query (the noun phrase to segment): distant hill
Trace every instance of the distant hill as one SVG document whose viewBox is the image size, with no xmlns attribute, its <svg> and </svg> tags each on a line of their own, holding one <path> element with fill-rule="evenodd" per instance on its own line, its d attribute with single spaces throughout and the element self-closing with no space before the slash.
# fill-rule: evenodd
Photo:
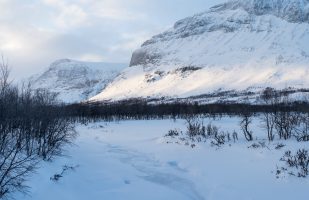
<svg viewBox="0 0 309 200">
<path fill-rule="evenodd" d="M 103 90 L 126 66 L 126 64 L 120 63 L 112 63 L 90 62 L 84 62 L 67 59 L 61 59 L 63 60 L 58 60 L 51 64 L 50 66 L 44 73 L 36 75 L 31 78 L 32 87 L 36 89 L 47 89 L 53 92 L 58 93 L 58 99 L 67 103 L 78 102 L 85 100 L 97 94 Z"/>
</svg>

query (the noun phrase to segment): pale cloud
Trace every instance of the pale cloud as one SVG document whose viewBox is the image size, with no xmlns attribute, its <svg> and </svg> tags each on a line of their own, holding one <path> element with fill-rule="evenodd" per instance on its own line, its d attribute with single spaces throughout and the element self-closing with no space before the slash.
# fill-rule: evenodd
<svg viewBox="0 0 309 200">
<path fill-rule="evenodd" d="M 23 45 L 23 43 L 18 34 L 15 34 L 11 32 L 7 31 L 3 31 L 4 29 L 5 28 L 1 28 L 0 36 L 1 50 L 2 52 L 9 51 L 19 50 L 22 49 Z"/>
<path fill-rule="evenodd" d="M 153 34 L 153 32 L 149 32 L 141 31 L 143 32 L 129 33 L 124 33 L 120 35 L 120 37 L 122 41 L 118 44 L 111 47 L 110 46 L 110 50 L 111 52 L 126 51 L 131 51 L 138 48 L 142 43 L 143 42 L 150 38 Z"/>
<path fill-rule="evenodd" d="M 191 0 L 193 1 L 184 0 L 97 0 L 0 0 L 0 53 L 3 53 L 8 59 L 10 64 L 13 68 L 13 75 L 18 78 L 27 77 L 44 69 L 52 62 L 56 59 L 68 58 L 91 61 L 122 62 L 129 63 L 132 52 L 153 35 L 158 33 L 171 26 L 177 20 L 207 9 L 210 6 L 223 0 Z"/>
<path fill-rule="evenodd" d="M 94 1 L 90 4 L 91 10 L 94 15 L 98 17 L 103 18 L 114 20 L 121 20 L 126 21 L 142 19 L 148 17 L 144 13 L 136 12 L 133 10 L 129 10 L 128 8 L 133 5 L 142 4 L 146 1 L 140 0 L 133 0 L 129 1 L 117 0 L 103 0 L 101 1 Z"/>
<path fill-rule="evenodd" d="M 84 61 L 100 62 L 104 61 L 106 58 L 101 54 L 85 54 L 81 55 L 78 59 L 80 59 Z"/>
<path fill-rule="evenodd" d="M 52 20 L 54 21 L 55 25 L 60 27 L 61 28 L 69 29 L 69 28 L 81 26 L 82 25 L 86 22 L 87 18 L 87 14 L 82 7 L 77 4 L 75 4 L 69 3 L 63 0 L 62 1 L 58 0 L 44 0 L 43 2 L 47 5 L 51 6 L 55 9 L 54 13 L 52 15 Z"/>
<path fill-rule="evenodd" d="M 75 27 L 85 23 L 85 22 L 87 18 L 87 14 L 79 7 L 75 5 L 71 5 L 61 10 L 61 13 L 56 18 L 56 20 L 59 26 L 63 28 L 66 27 Z"/>
</svg>

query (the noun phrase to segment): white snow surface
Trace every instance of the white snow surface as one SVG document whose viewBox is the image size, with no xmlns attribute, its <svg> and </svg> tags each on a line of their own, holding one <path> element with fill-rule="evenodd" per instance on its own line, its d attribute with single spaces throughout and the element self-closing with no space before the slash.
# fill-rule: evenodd
<svg viewBox="0 0 309 200">
<path fill-rule="evenodd" d="M 89 62 L 85 62 L 68 59 L 62 59 L 54 62 L 41 74 L 36 75 L 30 78 L 31 84 L 34 89 L 47 89 L 52 92 L 58 93 L 58 100 L 68 103 L 79 102 L 87 99 L 97 94 L 103 90 L 106 86 L 109 83 L 116 77 L 120 74 L 121 70 L 123 70 L 126 66 L 126 64 L 118 63 Z"/>
<path fill-rule="evenodd" d="M 179 21 L 169 30 L 152 38 L 144 43 L 140 49 L 136 50 L 133 54 L 130 67 L 126 68 L 113 82 L 98 95 L 89 100 L 95 101 L 110 100 L 118 100 L 130 98 L 165 97 L 177 97 L 181 98 L 211 93 L 218 90 L 224 91 L 233 90 L 240 91 L 262 89 L 269 86 L 280 90 L 287 87 L 300 88 L 309 88 L 309 0 L 238 0 L 216 6 L 205 12 Z"/>
<path fill-rule="evenodd" d="M 15 200 L 82 200 L 89 199 L 96 200 L 100 199 L 127 200 L 165 200 L 169 199 L 186 200 L 224 200 L 228 199 L 247 200 L 270 200 L 274 199 L 287 200 L 291 199 L 304 200 L 308 199 L 307 193 L 309 185 L 309 179 L 296 177 L 287 175 L 277 179 L 275 175 L 276 165 L 280 166 L 280 159 L 286 150 L 292 150 L 292 152 L 299 148 L 308 148 L 308 144 L 294 141 L 278 141 L 266 144 L 269 148 L 260 148 L 256 149 L 248 148 L 252 143 L 246 142 L 242 136 L 239 142 L 227 144 L 219 148 L 213 147 L 205 143 L 197 143 L 195 148 L 181 144 L 171 143 L 167 145 L 167 139 L 163 136 L 171 129 L 177 128 L 185 131 L 185 124 L 183 120 L 173 121 L 169 120 L 127 121 L 105 123 L 92 123 L 86 126 L 79 126 L 77 130 L 79 134 L 76 145 L 66 148 L 68 157 L 59 158 L 52 162 L 43 163 L 38 172 L 30 178 L 29 185 L 31 187 L 29 195 L 15 194 Z M 221 130 L 229 131 L 238 130 L 238 118 L 224 118 L 220 120 L 210 120 L 214 125 L 219 126 Z M 61 172 L 63 165 L 76 166 L 75 170 L 66 172 L 58 182 L 51 181 L 49 177 Z M 255 119 L 253 128 L 255 137 L 260 141 L 266 138 L 266 133 L 262 134 L 261 126 Z M 276 151 L 275 146 L 279 142 L 287 145 L 282 149 Z"/>
</svg>

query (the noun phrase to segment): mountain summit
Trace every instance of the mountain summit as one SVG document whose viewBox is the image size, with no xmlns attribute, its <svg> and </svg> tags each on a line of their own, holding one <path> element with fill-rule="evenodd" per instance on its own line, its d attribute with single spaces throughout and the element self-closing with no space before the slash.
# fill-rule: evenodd
<svg viewBox="0 0 309 200">
<path fill-rule="evenodd" d="M 130 66 L 105 89 L 98 95 L 90 99 L 95 101 L 108 100 L 115 100 L 131 98 L 158 98 L 162 97 L 183 98 L 213 93 L 217 91 L 259 91 L 267 87 L 273 87 L 279 89 L 288 87 L 297 88 L 309 88 L 309 0 L 237 0 L 214 6 L 207 11 L 179 21 L 169 30 L 153 37 L 144 43 L 141 47 L 133 53 Z"/>
<path fill-rule="evenodd" d="M 97 94 L 105 88 L 107 84 L 113 80 L 127 64 L 108 63 L 94 62 L 87 62 L 77 61 L 69 59 L 62 59 L 54 62 L 41 74 L 36 75 L 31 78 L 32 87 L 35 89 L 48 89 L 49 91 L 57 93 L 59 100 L 69 103 L 78 102 L 85 100 Z"/>
<path fill-rule="evenodd" d="M 284 19 L 290 22 L 300 23 L 305 22 L 309 23 L 309 0 L 238 0 L 232 1 L 211 8 L 212 12 L 227 10 L 235 10 L 241 8 L 248 12 L 249 14 L 258 15 L 273 15 L 280 18 Z"/>
</svg>

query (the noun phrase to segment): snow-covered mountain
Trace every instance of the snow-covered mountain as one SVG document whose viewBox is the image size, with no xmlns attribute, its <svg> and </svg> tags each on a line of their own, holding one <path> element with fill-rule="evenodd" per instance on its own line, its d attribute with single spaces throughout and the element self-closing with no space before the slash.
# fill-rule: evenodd
<svg viewBox="0 0 309 200">
<path fill-rule="evenodd" d="M 225 91 L 259 91 L 266 87 L 273 87 L 279 89 L 288 87 L 299 88 L 309 88 L 309 0 L 236 0 L 212 7 L 207 11 L 179 21 L 169 30 L 153 37 L 144 43 L 141 47 L 133 53 L 130 65 L 106 88 L 99 94 L 89 100 L 95 101 L 110 100 L 117 100 L 129 98 L 165 97 L 176 98 L 182 98 Z"/>
<path fill-rule="evenodd" d="M 31 77 L 31 84 L 34 89 L 47 89 L 53 92 L 58 93 L 58 99 L 64 102 L 70 103 L 75 102 L 79 102 L 87 99 L 97 94 L 105 88 L 107 84 L 111 82 L 114 78 L 118 76 L 122 70 L 126 67 L 126 64 L 109 63 L 93 62 L 84 62 L 67 59 L 64 59 L 53 62 L 50 66 L 44 73 Z"/>
</svg>

